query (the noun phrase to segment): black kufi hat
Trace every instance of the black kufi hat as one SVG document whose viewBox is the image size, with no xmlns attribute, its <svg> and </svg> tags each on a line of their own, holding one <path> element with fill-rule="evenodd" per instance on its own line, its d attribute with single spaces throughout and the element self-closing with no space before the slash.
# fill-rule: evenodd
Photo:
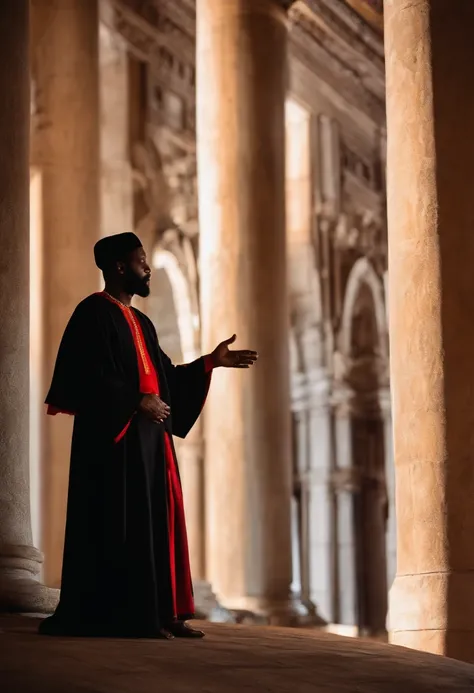
<svg viewBox="0 0 474 693">
<path fill-rule="evenodd" d="M 127 232 L 102 238 L 94 245 L 94 256 L 96 265 L 103 271 L 111 266 L 116 262 L 126 259 L 127 255 L 136 249 L 142 247 L 142 243 L 134 233 Z"/>
</svg>

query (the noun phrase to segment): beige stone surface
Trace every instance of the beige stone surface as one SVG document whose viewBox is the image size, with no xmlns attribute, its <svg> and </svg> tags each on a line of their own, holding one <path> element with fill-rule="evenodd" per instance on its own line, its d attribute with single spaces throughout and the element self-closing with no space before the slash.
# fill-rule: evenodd
<svg viewBox="0 0 474 693">
<path fill-rule="evenodd" d="M 387 0 L 385 6 L 387 87 L 390 352 L 397 490 L 398 574 L 391 595 L 390 618 L 393 642 L 474 661 L 474 516 L 471 505 L 474 494 L 474 319 L 474 237 L 472 233 L 472 191 L 474 187 L 474 141 L 471 135 L 474 107 L 470 67 L 474 62 L 474 44 L 471 31 L 474 21 L 474 4 L 458 0 L 446 4 L 440 0 L 419 0 L 409 3 Z"/>
<path fill-rule="evenodd" d="M 285 229 L 285 154 L 284 150 L 287 53 L 287 31 L 284 11 L 271 0 L 198 0 L 197 5 L 197 129 L 200 229 L 200 276 L 203 352 L 213 349 L 218 342 L 237 333 L 238 347 L 258 350 L 261 360 L 251 371 L 223 369 L 215 373 L 205 412 L 207 542 L 206 546 L 206 576 L 224 606 L 266 613 L 279 620 L 288 618 L 290 610 L 291 554 L 290 517 L 291 473 L 287 279 Z"/>
<path fill-rule="evenodd" d="M 35 98 L 31 145 L 31 165 L 40 172 L 42 194 L 40 227 L 43 262 L 43 364 L 41 400 L 31 405 L 41 408 L 49 386 L 60 340 L 68 320 L 79 301 L 100 287 L 99 274 L 93 259 L 93 245 L 100 235 L 99 192 L 100 188 L 98 11 L 97 0 L 34 0 L 31 5 L 31 56 Z M 48 417 L 44 416 L 42 433 L 42 548 L 46 554 L 45 579 L 49 585 L 59 587 L 62 562 L 72 420 L 66 416 Z"/>
<path fill-rule="evenodd" d="M 212 693 L 267 691 L 274 693 L 462 693 L 474 692 L 474 667 L 448 659 L 397 647 L 301 630 L 235 626 L 206 626 L 207 638 L 198 642 L 176 640 L 171 642 L 135 640 L 56 639 L 36 635 L 37 622 L 32 618 L 0 620 L 0 684 L 4 693 L 109 693 L 142 693 L 165 690 L 169 693 L 185 693 L 193 691 Z"/>
<path fill-rule="evenodd" d="M 109 28 L 108 23 L 114 24 L 109 15 L 113 15 L 113 6 L 103 1 L 100 5 L 101 21 L 99 25 L 100 113 L 101 193 L 101 235 L 105 236 L 127 231 L 133 230 L 133 187 L 130 161 L 129 124 L 130 99 L 129 80 L 129 57 L 127 44 L 118 31 L 113 31 Z"/>
<path fill-rule="evenodd" d="M 47 611 L 51 605 L 51 593 L 38 582 L 42 556 L 32 545 L 29 485 L 29 426 L 28 413 L 29 375 L 29 263 L 28 194 L 29 177 L 28 164 L 30 91 L 29 82 L 28 48 L 29 38 L 29 0 L 5 0 L 0 6 L 0 86 L 3 94 L 0 121 L 0 148 L 2 163 L 0 170 L 0 310 L 1 320 L 0 345 L 0 610 L 27 610 Z"/>
</svg>

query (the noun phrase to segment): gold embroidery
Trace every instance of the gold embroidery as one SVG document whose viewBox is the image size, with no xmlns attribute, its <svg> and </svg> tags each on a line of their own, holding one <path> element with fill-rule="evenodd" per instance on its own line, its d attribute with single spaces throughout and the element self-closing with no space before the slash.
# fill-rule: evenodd
<svg viewBox="0 0 474 693">
<path fill-rule="evenodd" d="M 111 300 L 121 307 L 122 310 L 128 315 L 133 326 L 134 334 L 135 332 L 136 341 L 146 376 L 150 374 L 150 367 L 147 359 L 145 350 L 138 325 L 137 324 L 134 314 L 131 308 L 112 296 L 108 293 L 104 292 Z"/>
<path fill-rule="evenodd" d="M 139 329 L 134 316 L 133 311 L 129 308 L 127 308 L 134 328 L 137 342 L 140 354 L 145 372 L 146 376 L 150 374 L 150 370 L 147 358 L 146 357 L 145 349 L 142 341 Z"/>
</svg>

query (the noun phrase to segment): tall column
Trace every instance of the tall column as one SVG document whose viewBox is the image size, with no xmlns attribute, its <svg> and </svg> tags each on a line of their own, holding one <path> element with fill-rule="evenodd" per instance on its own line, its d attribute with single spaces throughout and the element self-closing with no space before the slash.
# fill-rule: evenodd
<svg viewBox="0 0 474 693">
<path fill-rule="evenodd" d="M 3 0 L 0 6 L 0 86 L 2 97 L 0 112 L 0 148 L 2 163 L 0 170 L 0 235 L 1 257 L 0 280 L 0 376 L 1 380 L 0 397 L 0 611 L 48 612 L 53 609 L 58 595 L 40 585 L 38 579 L 43 556 L 32 545 L 29 487 L 29 421 L 28 417 L 29 369 L 29 234 L 28 222 L 29 178 L 29 122 L 30 100 L 29 75 L 29 0 Z"/>
<path fill-rule="evenodd" d="M 474 246 L 472 192 L 474 188 L 474 94 L 472 87 L 474 4 L 463 0 L 419 0 L 409 3 L 385 0 L 385 24 L 387 91 L 390 351 L 396 476 L 398 549 L 396 579 L 392 589 L 390 615 L 393 643 L 474 661 L 474 447 L 473 443 L 474 381 Z"/>
<path fill-rule="evenodd" d="M 309 509 L 310 596 L 323 619 L 330 621 L 332 614 L 333 571 L 332 566 L 332 532 L 331 461 L 332 451 L 331 438 L 330 383 L 326 372 L 322 369 L 309 374 L 310 407 L 309 412 L 309 433 L 310 465 L 308 477 Z"/>
<path fill-rule="evenodd" d="M 99 275 L 93 263 L 93 246 L 99 237 L 99 201 L 100 179 L 99 157 L 98 0 L 32 0 L 32 68 L 36 100 L 34 126 L 32 133 L 31 163 L 42 177 L 42 196 L 41 243 L 45 264 L 42 271 L 44 352 L 43 397 L 48 388 L 60 339 L 70 316 L 80 300 L 99 288 Z M 45 579 L 49 585 L 59 586 L 63 545 L 72 422 L 66 417 L 44 417 L 42 449 L 43 467 L 41 471 L 43 483 L 43 546 L 46 556 Z M 42 406 L 39 401 L 31 406 Z"/>
<path fill-rule="evenodd" d="M 100 15 L 99 30 L 100 101 L 101 199 L 101 231 L 104 236 L 133 229 L 133 192 L 132 169 L 130 159 L 130 135 L 129 128 L 131 91 L 129 81 L 129 48 L 127 42 L 120 34 L 119 27 L 115 26 L 116 9 L 111 3 L 101 2 L 99 6 Z"/>
<path fill-rule="evenodd" d="M 213 347 L 221 340 L 236 331 L 239 345 L 259 350 L 260 362 L 250 371 L 224 370 L 215 374 L 205 415 L 207 538 L 207 576 L 225 607 L 255 611 L 275 623 L 289 623 L 296 613 L 290 595 L 291 572 L 291 449 L 285 213 L 284 107 L 287 79 L 287 28 L 282 3 L 275 0 L 197 0 L 197 93 L 202 331 L 205 351 Z"/>
<path fill-rule="evenodd" d="M 354 520 L 354 495 L 357 491 L 359 483 L 357 471 L 354 466 L 352 431 L 353 392 L 349 387 L 341 383 L 336 383 L 332 393 L 335 419 L 335 455 L 336 467 L 333 471 L 332 478 L 333 486 L 336 497 L 336 529 L 337 595 L 337 622 L 344 625 L 357 626 L 359 622 L 356 559 L 355 529 Z"/>
</svg>

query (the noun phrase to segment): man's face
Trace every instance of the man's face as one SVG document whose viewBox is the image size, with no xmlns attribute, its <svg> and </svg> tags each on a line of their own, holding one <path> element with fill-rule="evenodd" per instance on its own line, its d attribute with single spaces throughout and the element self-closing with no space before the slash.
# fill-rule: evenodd
<svg viewBox="0 0 474 693">
<path fill-rule="evenodd" d="M 124 272 L 123 276 L 124 284 L 124 288 L 127 293 L 131 295 L 137 295 L 141 297 L 148 297 L 150 293 L 150 284 L 151 270 L 147 262 L 146 252 L 142 248 L 138 248 L 130 253 L 127 261 L 124 265 Z"/>
</svg>

